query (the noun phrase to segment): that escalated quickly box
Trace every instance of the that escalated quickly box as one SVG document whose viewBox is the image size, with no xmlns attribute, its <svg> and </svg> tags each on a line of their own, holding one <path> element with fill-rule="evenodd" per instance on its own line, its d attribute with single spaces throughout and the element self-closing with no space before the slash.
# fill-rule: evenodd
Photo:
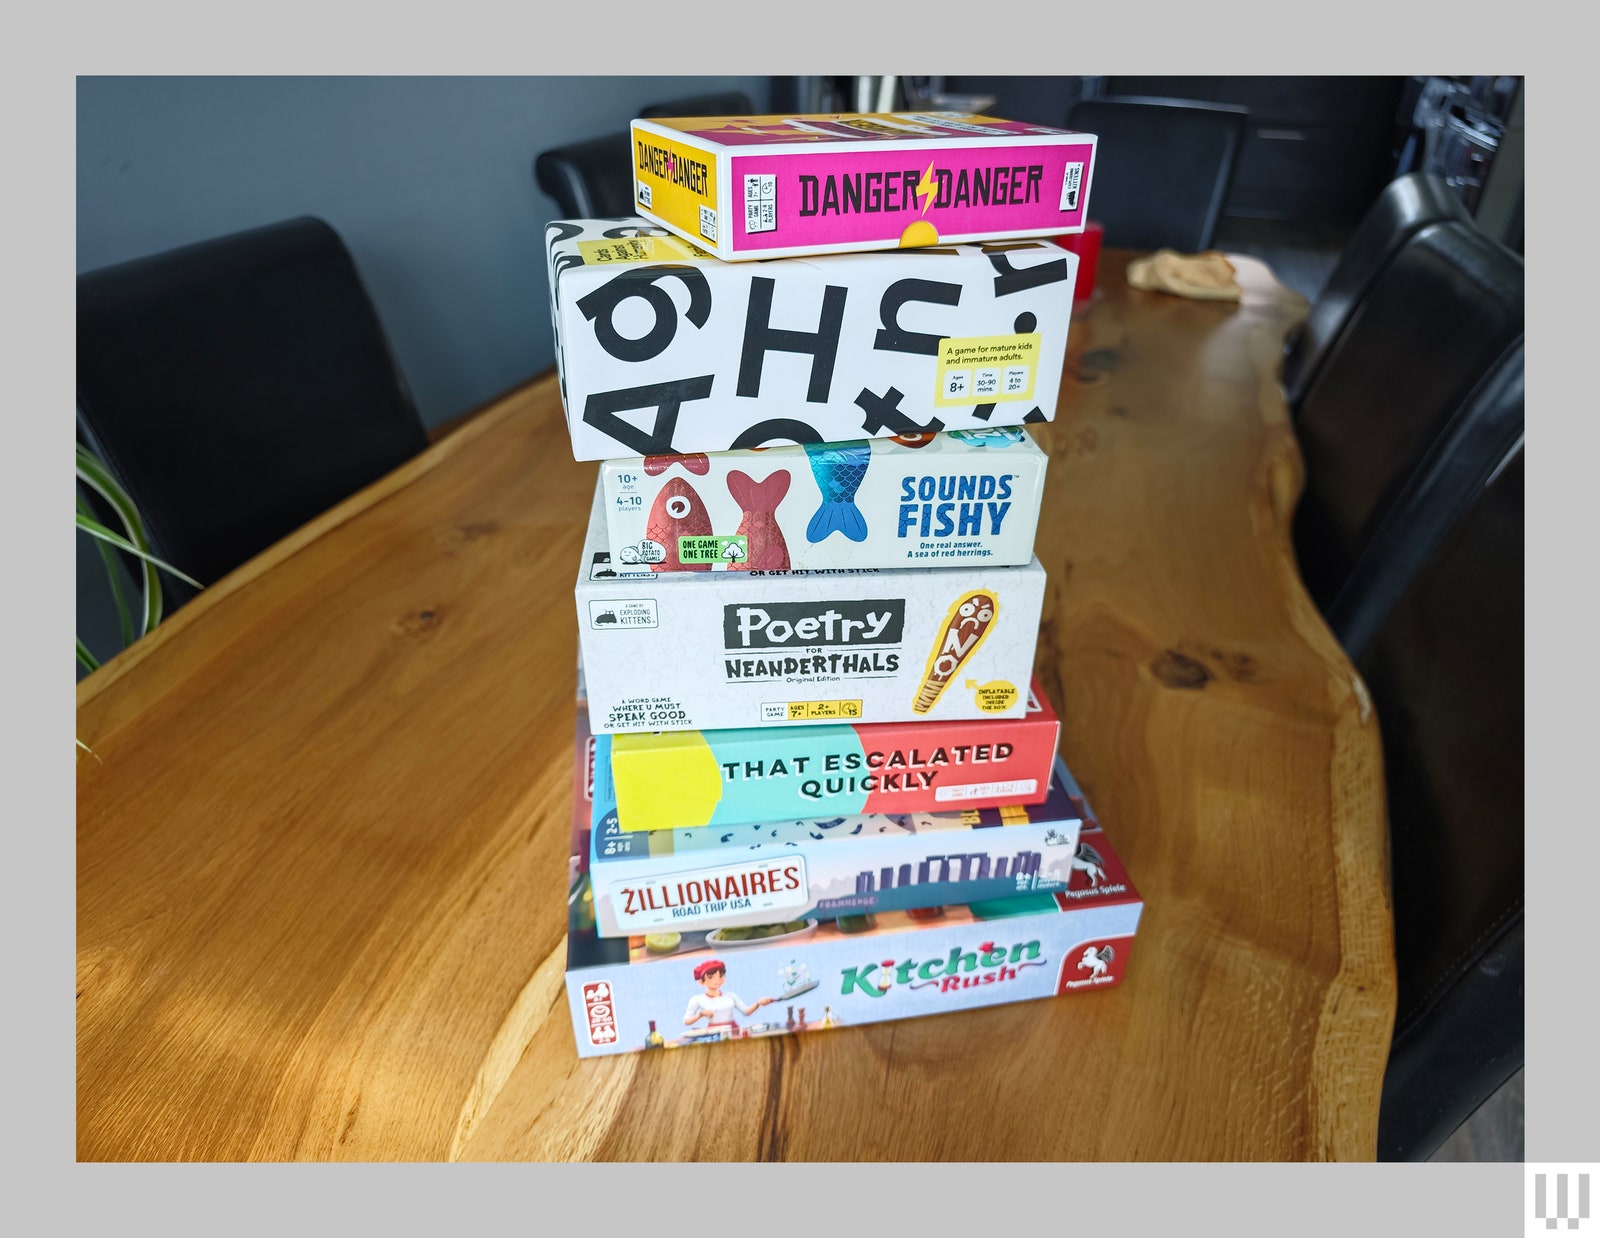
<svg viewBox="0 0 1600 1238">
<path fill-rule="evenodd" d="M 1070 234 L 1084 229 L 1097 141 L 1093 135 L 964 112 L 639 119 L 632 123 L 635 203 L 641 214 L 728 261 L 886 249 L 973 240 Z"/>
<path fill-rule="evenodd" d="M 590 857 L 592 751 L 580 733 L 575 770 L 566 985 L 578 1052 L 581 1057 L 837 1028 L 1114 987 L 1123 978 L 1143 903 L 1102 831 L 1084 829 L 1069 850 L 1074 858 L 1064 889 L 905 910 L 864 910 L 833 919 L 802 914 L 742 928 L 664 928 L 607 938 L 598 933 L 596 887 L 608 881 Z M 846 838 L 826 845 L 842 855 L 864 843 Z"/>
<path fill-rule="evenodd" d="M 611 563 L 602 505 L 603 493 L 598 484 L 574 597 L 595 733 L 1024 717 L 1046 578 L 1036 557 L 1026 566 L 812 572 L 658 573 Z"/>
<path fill-rule="evenodd" d="M 728 264 L 644 221 L 554 221 L 546 230 L 553 322 L 564 403 L 575 459 L 590 460 L 722 451 L 782 443 L 829 443 L 1016 425 L 1053 419 L 1061 381 L 1078 258 L 1049 240 L 1012 241 L 753 264 Z"/>
<path fill-rule="evenodd" d="M 721 827 L 845 814 L 930 813 L 1041 803 L 1048 794 L 1060 724 L 1035 682 L 1024 718 L 821 726 L 800 728 L 769 727 L 624 734 L 606 738 L 611 756 L 604 773 L 615 796 L 617 827 L 628 832 Z"/>
<path fill-rule="evenodd" d="M 600 466 L 613 562 L 651 567 L 652 571 L 925 567 L 975 561 L 1018 566 L 1031 560 L 1048 457 L 1020 427 L 1008 427 L 883 439 L 605 462 Z M 980 368 L 980 379 L 1000 381 L 1001 367 Z"/>
</svg>

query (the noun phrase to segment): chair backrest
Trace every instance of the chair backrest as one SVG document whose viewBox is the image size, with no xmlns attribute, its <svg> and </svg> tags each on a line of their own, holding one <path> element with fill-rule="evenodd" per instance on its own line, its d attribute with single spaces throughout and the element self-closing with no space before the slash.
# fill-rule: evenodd
<svg viewBox="0 0 1600 1238">
<path fill-rule="evenodd" d="M 1295 516 L 1294 537 L 1302 580 L 1325 615 L 1339 605 L 1356 614 L 1363 609 L 1349 598 L 1338 601 L 1393 511 L 1405 510 L 1405 519 L 1388 527 L 1387 554 L 1407 535 L 1437 536 L 1520 431 L 1520 405 L 1514 422 L 1501 401 L 1475 405 L 1468 398 L 1520 342 L 1523 329 L 1523 271 L 1520 259 L 1467 224 L 1443 223 L 1420 230 L 1385 267 L 1335 343 L 1303 401 L 1296 427 L 1305 465 L 1306 484 Z M 1474 417 L 1486 408 L 1492 414 L 1483 433 L 1452 432 L 1467 411 Z"/>
<path fill-rule="evenodd" d="M 427 435 L 350 254 L 333 228 L 317 218 L 299 218 L 79 275 L 77 283 L 77 387 L 79 436 L 113 469 L 137 504 L 159 554 L 206 585 L 426 447 Z M 175 604 L 191 594 L 169 579 Z"/>
<path fill-rule="evenodd" d="M 1502 463 L 1508 451 L 1522 441 L 1524 432 L 1524 342 L 1520 337 L 1475 387 L 1458 412 L 1444 426 L 1375 528 L 1325 615 L 1349 656 L 1359 659 L 1410 582 L 1476 498 L 1484 482 Z"/>
<path fill-rule="evenodd" d="M 668 102 L 653 104 L 641 110 L 640 117 L 646 119 L 655 118 L 745 116 L 752 114 L 752 103 L 744 92 L 726 92 L 694 96 Z"/>
<path fill-rule="evenodd" d="M 1392 180 L 1366 214 L 1341 254 L 1336 267 L 1303 321 L 1287 343 L 1281 375 L 1287 402 L 1296 409 L 1347 322 L 1384 267 L 1415 233 L 1431 224 L 1450 221 L 1469 223 L 1470 217 L 1459 197 L 1440 176 L 1413 172 Z"/>
<path fill-rule="evenodd" d="M 630 135 L 625 131 L 548 150 L 538 155 L 534 165 L 535 179 L 540 188 L 556 202 L 560 217 L 569 219 L 616 218 L 635 214 Z"/>
<path fill-rule="evenodd" d="M 1390 612 L 1357 665 L 1372 698 L 1384 744 L 1398 992 L 1395 1028 L 1380 1108 L 1378 1156 L 1392 1160 L 1424 1160 L 1523 1063 L 1524 709 L 1524 455 L 1519 445 L 1504 460 Z"/>
<path fill-rule="evenodd" d="M 1099 140 L 1088 200 L 1090 216 L 1103 225 L 1105 245 L 1142 249 L 1169 247 L 1188 253 L 1210 249 L 1246 134 L 1249 109 L 1231 105 L 1135 97 L 1081 99 L 1070 108 L 1066 127 L 1098 135 Z"/>
</svg>

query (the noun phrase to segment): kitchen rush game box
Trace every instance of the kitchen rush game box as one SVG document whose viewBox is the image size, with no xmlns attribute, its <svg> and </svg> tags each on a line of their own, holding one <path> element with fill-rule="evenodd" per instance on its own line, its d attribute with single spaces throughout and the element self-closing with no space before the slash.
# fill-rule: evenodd
<svg viewBox="0 0 1600 1238">
<path fill-rule="evenodd" d="M 657 573 L 611 562 L 601 486 L 597 483 L 575 594 L 581 656 L 585 666 L 592 728 L 599 733 L 795 725 L 1025 717 L 1046 576 L 1036 557 L 1020 567 L 969 565 L 924 569 L 709 573 Z"/>
<path fill-rule="evenodd" d="M 900 436 L 915 440 L 941 429 L 978 430 L 1053 419 L 1062 375 L 1078 257 L 1048 240 L 938 246 L 926 251 L 845 254 L 811 260 L 729 264 L 643 220 L 554 221 L 546 230 L 554 334 L 565 411 L 575 459 L 604 460 Z"/>
<path fill-rule="evenodd" d="M 1095 158 L 1096 136 L 963 112 L 637 119 L 631 125 L 635 206 L 640 214 L 725 260 L 760 259 L 1075 233 L 1084 229 Z"/>
<path fill-rule="evenodd" d="M 614 793 L 619 828 L 625 831 L 689 829 L 852 814 L 932 812 L 1038 803 L 1046 798 L 1059 735 L 1059 721 L 1034 682 L 1022 718 L 904 723 L 842 724 L 797 728 L 774 727 L 629 733 L 606 737 L 610 758 L 605 771 Z"/>
<path fill-rule="evenodd" d="M 1018 566 L 1031 560 L 1048 457 L 1020 427 L 1006 427 L 826 444 L 762 448 L 733 452 L 606 461 L 600 467 L 613 562 L 661 571 L 719 571 L 942 566 L 969 561 Z"/>
<path fill-rule="evenodd" d="M 1066 888 L 902 911 L 860 911 L 832 919 L 800 913 L 745 927 L 660 927 L 613 937 L 600 936 L 590 842 L 592 753 L 580 739 L 575 768 L 566 983 L 578 1054 L 583 1057 L 849 1026 L 1088 991 L 1121 982 L 1143 903 L 1102 831 L 1084 829 L 1072 847 Z M 842 854 L 861 844 L 858 838 L 826 844 Z M 1016 825 L 972 834 L 1014 832 Z"/>
</svg>

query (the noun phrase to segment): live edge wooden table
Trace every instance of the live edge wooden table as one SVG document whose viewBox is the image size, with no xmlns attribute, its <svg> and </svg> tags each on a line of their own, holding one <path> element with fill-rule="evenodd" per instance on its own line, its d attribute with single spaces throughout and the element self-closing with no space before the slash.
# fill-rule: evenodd
<svg viewBox="0 0 1600 1238">
<path fill-rule="evenodd" d="M 571 594 L 596 468 L 570 460 L 554 376 L 538 379 L 213 587 L 79 687 L 78 825 L 77 1134 L 79 1159 L 1370 1159 L 1395 998 L 1379 735 L 1366 691 L 1301 587 L 1288 534 L 1302 467 L 1274 373 L 1284 334 L 1305 307 L 1257 262 L 1238 258 L 1243 304 L 1198 303 L 1126 287 L 1126 252 L 1103 256 L 1097 300 L 1074 326 L 1058 419 L 1033 431 L 1052 458 L 1037 546 L 1049 583 L 1036 666 L 1063 719 L 1062 749 L 1148 903 L 1124 984 L 1115 990 L 838 1031 L 580 1062 L 563 994 L 576 622 Z"/>
</svg>

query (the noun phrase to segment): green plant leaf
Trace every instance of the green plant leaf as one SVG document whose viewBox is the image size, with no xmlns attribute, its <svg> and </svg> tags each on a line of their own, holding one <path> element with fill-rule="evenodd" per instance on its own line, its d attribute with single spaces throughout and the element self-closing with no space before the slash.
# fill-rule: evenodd
<svg viewBox="0 0 1600 1238">
<path fill-rule="evenodd" d="M 92 672 L 98 669 L 100 665 L 98 661 L 80 638 L 76 638 L 76 657 L 79 664 L 83 666 L 87 671 Z"/>
<path fill-rule="evenodd" d="M 133 623 L 123 583 L 121 561 L 112 547 L 96 538 L 95 544 L 103 563 L 117 613 L 122 644 L 125 649 L 134 642 Z M 80 493 L 77 499 L 78 514 L 93 518 L 93 513 Z"/>
<path fill-rule="evenodd" d="M 80 443 L 76 443 L 76 473 L 80 482 L 94 490 L 112 507 L 126 531 L 126 538 L 135 554 L 143 557 L 149 553 L 149 540 L 139 513 L 131 498 L 103 464 Z M 141 562 L 143 599 L 139 636 L 145 635 L 159 623 L 163 612 L 162 590 L 155 563 Z"/>
<path fill-rule="evenodd" d="M 76 746 L 87 753 L 97 761 L 103 764 L 97 753 L 82 741 L 75 737 Z"/>
<path fill-rule="evenodd" d="M 200 583 L 178 569 L 135 545 L 92 518 L 79 514 L 76 519 L 77 528 L 124 551 L 135 555 L 145 562 L 169 573 L 198 589 L 205 588 Z"/>
</svg>

